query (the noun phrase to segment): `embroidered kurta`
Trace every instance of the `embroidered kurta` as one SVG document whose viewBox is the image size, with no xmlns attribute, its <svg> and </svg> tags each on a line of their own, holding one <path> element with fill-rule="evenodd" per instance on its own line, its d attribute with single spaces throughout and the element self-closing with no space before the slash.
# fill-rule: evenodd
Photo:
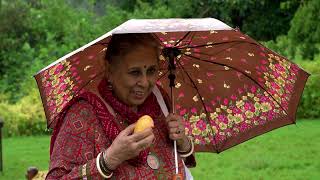
<svg viewBox="0 0 320 180">
<path fill-rule="evenodd" d="M 91 93 L 87 93 L 84 98 L 80 98 L 69 107 L 66 111 L 60 126 L 53 136 L 51 150 L 50 165 L 47 179 L 103 179 L 96 168 L 96 158 L 98 154 L 108 148 L 115 137 L 108 137 L 108 132 L 110 124 L 105 121 L 112 121 L 124 128 L 129 124 L 127 119 L 124 118 L 122 112 L 117 113 L 115 117 L 104 108 L 100 109 L 102 101 L 96 102 L 98 98 Z M 145 152 L 141 152 L 138 158 L 132 160 L 123 162 L 114 172 L 112 179 L 172 179 L 172 176 L 175 172 L 173 142 L 169 139 L 164 114 L 160 111 L 150 110 L 146 107 L 147 111 L 152 111 L 159 112 L 153 117 L 155 126 L 153 130 L 155 137 L 153 145 Z M 154 170 L 150 168 L 145 160 L 148 154 L 154 155 L 158 158 L 160 165 L 159 169 Z M 195 166 L 195 160 L 192 154 L 185 162 L 187 166 Z M 179 158 L 179 173 L 184 174 L 184 169 L 181 158 Z M 151 94 L 146 101 L 152 103 L 155 97 Z M 112 105 L 115 104 L 110 104 L 116 111 L 120 108 Z M 159 109 L 158 104 L 154 108 Z"/>
</svg>

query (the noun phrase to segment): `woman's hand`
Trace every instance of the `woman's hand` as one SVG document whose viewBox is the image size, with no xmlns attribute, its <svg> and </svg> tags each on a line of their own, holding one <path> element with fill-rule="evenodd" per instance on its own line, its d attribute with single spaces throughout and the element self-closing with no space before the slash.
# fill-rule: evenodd
<svg viewBox="0 0 320 180">
<path fill-rule="evenodd" d="M 185 152 L 189 150 L 190 146 L 190 144 L 188 138 L 185 134 L 185 129 L 183 119 L 181 116 L 173 114 L 170 113 L 167 117 L 166 120 L 169 134 L 169 138 L 172 140 L 176 140 L 177 142 L 178 147 L 179 151 Z"/>
<path fill-rule="evenodd" d="M 106 151 L 106 157 L 107 157 L 106 161 L 108 164 L 111 170 L 113 170 L 123 162 L 129 159 L 131 159 L 139 155 L 140 151 L 150 146 L 152 143 L 154 139 L 154 135 L 151 128 L 148 128 L 143 131 L 138 133 L 132 134 L 135 126 L 135 124 L 132 124 L 122 131 L 120 133 L 115 139 L 112 144 Z"/>
</svg>

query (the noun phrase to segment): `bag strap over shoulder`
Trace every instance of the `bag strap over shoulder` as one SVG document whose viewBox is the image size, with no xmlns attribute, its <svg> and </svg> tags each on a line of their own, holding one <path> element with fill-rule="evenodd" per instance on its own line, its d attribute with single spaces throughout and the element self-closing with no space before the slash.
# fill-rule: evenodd
<svg viewBox="0 0 320 180">
<path fill-rule="evenodd" d="M 99 93 L 95 94 L 101 99 L 106 106 L 110 114 L 111 113 L 115 118 L 116 116 L 116 114 L 112 107 L 101 97 Z"/>
<path fill-rule="evenodd" d="M 169 112 L 163 97 L 158 87 L 156 86 L 155 85 L 152 91 L 156 97 L 158 104 L 159 104 L 162 111 L 166 118 L 169 114 Z"/>
</svg>

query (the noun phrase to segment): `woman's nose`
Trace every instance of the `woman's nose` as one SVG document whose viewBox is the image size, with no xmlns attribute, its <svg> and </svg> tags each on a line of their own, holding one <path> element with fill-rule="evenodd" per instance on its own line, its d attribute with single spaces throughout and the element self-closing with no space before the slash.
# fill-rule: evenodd
<svg viewBox="0 0 320 180">
<path fill-rule="evenodd" d="M 147 87 L 149 85 L 149 81 L 147 76 L 145 75 L 144 75 L 140 78 L 139 85 L 140 85 L 144 87 Z"/>
</svg>

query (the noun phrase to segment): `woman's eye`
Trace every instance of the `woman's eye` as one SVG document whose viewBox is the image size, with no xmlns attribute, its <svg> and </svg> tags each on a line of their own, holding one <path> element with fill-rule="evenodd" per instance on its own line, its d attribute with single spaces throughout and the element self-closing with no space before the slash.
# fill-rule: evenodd
<svg viewBox="0 0 320 180">
<path fill-rule="evenodd" d="M 154 74 L 156 71 L 156 69 L 149 69 L 147 73 L 150 74 Z"/>
<path fill-rule="evenodd" d="M 132 71 L 128 73 L 135 76 L 137 76 L 141 73 L 138 71 Z"/>
</svg>

